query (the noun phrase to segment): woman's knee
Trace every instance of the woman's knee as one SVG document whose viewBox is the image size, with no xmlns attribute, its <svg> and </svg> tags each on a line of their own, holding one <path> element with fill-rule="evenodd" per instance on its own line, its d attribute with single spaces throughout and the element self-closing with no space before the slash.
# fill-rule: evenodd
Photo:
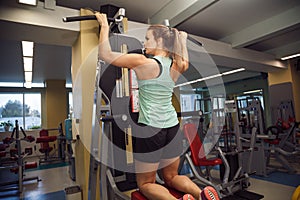
<svg viewBox="0 0 300 200">
<path fill-rule="evenodd" d="M 166 185 L 171 187 L 172 185 L 172 183 L 175 177 L 179 175 L 177 174 L 164 174 L 163 177 L 163 179 Z"/>
<path fill-rule="evenodd" d="M 186 176 L 182 175 L 175 175 L 171 176 L 167 176 L 164 180 L 165 184 L 170 187 L 174 187 L 174 185 L 178 185 L 179 184 L 184 188 L 189 186 L 190 179 Z"/>
<path fill-rule="evenodd" d="M 141 173 L 136 174 L 136 179 L 138 187 L 138 188 L 142 189 L 141 188 L 146 186 L 147 184 L 151 183 L 155 183 L 156 179 L 156 177 L 155 173 L 151 172 L 153 173 L 143 173 L 139 174 Z"/>
</svg>

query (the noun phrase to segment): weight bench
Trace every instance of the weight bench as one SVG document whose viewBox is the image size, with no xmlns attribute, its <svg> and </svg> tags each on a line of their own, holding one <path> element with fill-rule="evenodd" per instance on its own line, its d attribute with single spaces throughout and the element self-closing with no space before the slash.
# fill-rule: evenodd
<svg viewBox="0 0 300 200">
<path fill-rule="evenodd" d="M 204 176 L 207 180 L 211 180 L 212 178 L 210 174 L 210 170 L 215 166 L 221 165 L 223 163 L 222 159 L 217 157 L 208 159 L 205 155 L 205 152 L 201 141 L 199 136 L 195 125 L 191 123 L 188 123 L 184 125 L 183 130 L 185 136 L 190 146 L 191 155 L 191 159 L 194 166 L 198 167 L 200 169 L 199 171 L 203 177 Z M 202 170 L 201 167 L 205 167 L 205 171 Z"/>
</svg>

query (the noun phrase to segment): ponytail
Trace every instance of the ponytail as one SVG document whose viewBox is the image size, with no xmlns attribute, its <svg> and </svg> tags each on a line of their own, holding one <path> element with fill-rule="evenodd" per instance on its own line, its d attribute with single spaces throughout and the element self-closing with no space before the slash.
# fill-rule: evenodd
<svg viewBox="0 0 300 200">
<path fill-rule="evenodd" d="M 163 39 L 164 49 L 168 52 L 169 56 L 169 57 L 173 59 L 173 63 L 176 63 L 177 67 L 177 69 L 175 69 L 181 73 L 187 70 L 188 66 L 188 59 L 186 43 L 186 38 L 182 38 L 182 37 L 179 31 L 175 28 L 170 28 L 166 26 L 162 25 L 152 25 L 147 29 L 153 31 L 153 35 L 155 40 L 156 40 L 161 37 Z"/>
</svg>

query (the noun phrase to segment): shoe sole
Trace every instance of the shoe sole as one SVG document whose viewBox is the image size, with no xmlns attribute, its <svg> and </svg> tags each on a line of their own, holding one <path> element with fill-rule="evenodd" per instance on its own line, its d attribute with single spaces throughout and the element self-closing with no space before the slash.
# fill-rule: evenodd
<svg viewBox="0 0 300 200">
<path fill-rule="evenodd" d="M 182 198 L 182 200 L 195 200 L 192 195 L 188 194 L 185 194 Z"/>
<path fill-rule="evenodd" d="M 205 200 L 220 200 L 219 196 L 218 198 L 218 194 L 217 192 L 213 187 L 209 186 L 208 186 L 204 188 L 201 194 L 202 197 L 202 194 L 205 198 Z"/>
</svg>

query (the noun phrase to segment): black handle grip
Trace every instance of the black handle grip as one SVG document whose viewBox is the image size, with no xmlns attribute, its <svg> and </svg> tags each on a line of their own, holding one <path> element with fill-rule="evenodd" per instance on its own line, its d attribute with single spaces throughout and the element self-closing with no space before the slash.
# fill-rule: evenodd
<svg viewBox="0 0 300 200">
<path fill-rule="evenodd" d="M 111 121 L 121 119 L 123 121 L 127 121 L 127 115 L 123 114 L 117 114 L 119 115 L 104 116 L 100 118 L 100 121 L 104 121 L 103 122 L 107 121 Z"/>
<path fill-rule="evenodd" d="M 95 15 L 87 15 L 85 16 L 77 16 L 69 17 L 65 17 L 61 20 L 63 20 L 63 22 L 69 22 L 80 21 L 91 20 L 95 20 L 97 19 Z M 108 22 L 113 22 L 116 20 L 113 18 L 108 18 Z"/>
</svg>

